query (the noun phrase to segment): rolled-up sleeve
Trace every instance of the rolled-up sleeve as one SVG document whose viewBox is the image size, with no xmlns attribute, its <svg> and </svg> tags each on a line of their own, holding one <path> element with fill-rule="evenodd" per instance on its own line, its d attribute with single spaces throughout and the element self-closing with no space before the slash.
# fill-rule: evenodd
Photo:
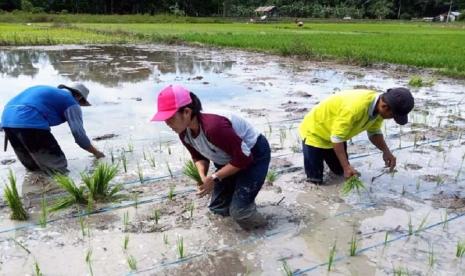
<svg viewBox="0 0 465 276">
<path fill-rule="evenodd" d="M 86 134 L 83 126 L 82 111 L 79 105 L 73 105 L 66 109 L 64 114 L 76 143 L 83 149 L 88 149 L 91 144 L 90 140 Z"/>
</svg>

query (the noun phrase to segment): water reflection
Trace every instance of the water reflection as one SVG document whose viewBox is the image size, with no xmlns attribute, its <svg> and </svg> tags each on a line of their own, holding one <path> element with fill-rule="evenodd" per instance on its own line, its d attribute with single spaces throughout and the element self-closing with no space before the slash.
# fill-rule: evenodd
<svg viewBox="0 0 465 276">
<path fill-rule="evenodd" d="M 215 73 L 221 73 L 231 69 L 235 61 L 227 61 L 215 60 L 208 56 L 195 55 L 188 52 L 152 50 L 120 46 L 99 46 L 90 48 L 55 50 L 49 51 L 42 49 L 6 49 L 0 51 L 0 74 L 4 76 L 17 77 L 22 75 L 34 77 L 38 73 L 40 64 L 49 63 L 60 75 L 65 76 L 73 81 L 93 81 L 113 88 L 123 82 L 137 82 L 146 80 L 152 76 L 156 78 L 165 74 L 181 74 L 190 75 Z"/>
</svg>

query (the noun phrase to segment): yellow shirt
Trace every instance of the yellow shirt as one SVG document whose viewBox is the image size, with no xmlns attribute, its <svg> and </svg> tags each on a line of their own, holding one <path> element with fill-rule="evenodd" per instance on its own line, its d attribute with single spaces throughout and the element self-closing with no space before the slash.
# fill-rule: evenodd
<svg viewBox="0 0 465 276">
<path fill-rule="evenodd" d="M 363 131 L 367 131 L 368 135 L 381 134 L 381 127 L 384 119 L 378 115 L 372 117 L 378 96 L 375 91 L 369 90 L 359 90 L 346 90 L 331 96 L 326 99 L 313 108 L 305 117 L 299 127 L 299 133 L 302 140 L 305 140 L 305 144 L 316 147 L 329 149 L 333 147 L 333 143 L 345 142 Z"/>
</svg>

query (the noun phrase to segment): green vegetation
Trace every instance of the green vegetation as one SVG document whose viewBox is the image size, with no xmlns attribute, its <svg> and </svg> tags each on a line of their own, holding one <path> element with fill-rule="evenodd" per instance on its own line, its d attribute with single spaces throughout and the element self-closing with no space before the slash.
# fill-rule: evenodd
<svg viewBox="0 0 465 276">
<path fill-rule="evenodd" d="M 110 182 L 117 174 L 117 165 L 110 165 L 103 163 L 99 163 L 93 174 L 81 173 L 81 179 L 85 186 L 78 187 L 70 177 L 58 174 L 54 176 L 55 182 L 61 187 L 69 193 L 58 200 L 50 207 L 49 211 L 54 212 L 68 207 L 74 204 L 88 205 L 89 211 L 92 210 L 94 201 L 115 201 L 124 197 L 118 193 L 122 190 L 122 185 L 117 185 L 113 187 L 110 186 Z"/>
<path fill-rule="evenodd" d="M 127 262 L 129 267 L 131 271 L 136 271 L 137 269 L 137 262 L 134 256 L 130 255 L 127 258 Z"/>
<path fill-rule="evenodd" d="M 461 241 L 457 242 L 456 251 L 456 257 L 458 258 L 462 258 L 465 254 L 465 242 L 459 242 Z"/>
<path fill-rule="evenodd" d="M 34 271 L 33 271 L 35 276 L 43 276 L 42 272 L 41 271 L 38 263 L 37 262 L 36 260 L 34 263 Z"/>
<path fill-rule="evenodd" d="M 239 23 L 199 23 L 195 24 L 177 23 L 137 23 L 78 23 L 71 25 L 35 24 L 30 25 L 10 24 L 0 24 L 0 45 L 32 45 L 110 43 L 150 43 L 154 42 L 173 43 L 199 43 L 222 47 L 230 47 L 265 52 L 287 56 L 296 56 L 316 60 L 328 59 L 366 66 L 376 63 L 390 63 L 439 69 L 442 74 L 465 77 L 465 39 L 461 24 L 441 24 L 400 22 L 396 23 L 363 22 L 337 23 L 327 22 L 309 22 L 302 28 L 296 27 L 294 23 L 251 24 Z M 74 17 L 74 22 L 95 22 L 90 19 L 86 21 L 80 15 Z M 123 22 L 124 17 L 110 22 Z"/>
<path fill-rule="evenodd" d="M 433 86 L 435 82 L 435 80 L 433 79 L 424 79 L 420 76 L 416 75 L 411 77 L 408 84 L 412 87 L 416 87 Z"/>
<path fill-rule="evenodd" d="M 16 178 L 11 169 L 10 168 L 8 176 L 9 185 L 5 185 L 4 190 L 4 197 L 11 211 L 10 218 L 14 220 L 28 220 L 28 215 L 24 207 L 17 190 L 16 185 Z"/>
<path fill-rule="evenodd" d="M 284 275 L 288 276 L 292 276 L 293 274 L 292 270 L 286 260 L 282 260 L 282 268 Z"/>
<path fill-rule="evenodd" d="M 361 189 L 365 189 L 365 186 L 358 176 L 352 176 L 344 182 L 341 190 L 341 194 L 344 196 L 347 196 L 351 191 L 356 190 L 359 194 Z"/>
<path fill-rule="evenodd" d="M 201 185 L 202 184 L 202 180 L 200 176 L 199 172 L 196 166 L 192 160 L 188 160 L 185 164 L 185 165 L 183 169 L 183 174 L 191 179 L 197 183 L 197 185 Z"/>
<path fill-rule="evenodd" d="M 47 202 L 44 195 L 42 195 L 41 204 L 41 212 L 39 218 L 39 225 L 44 228 L 46 227 L 47 223 L 48 211 L 47 206 Z"/>
<path fill-rule="evenodd" d="M 351 240 L 350 245 L 349 255 L 351 256 L 355 256 L 356 254 L 357 249 L 358 245 L 358 241 L 357 240 L 355 232 L 352 236 Z"/>
<path fill-rule="evenodd" d="M 334 243 L 330 250 L 328 258 L 328 262 L 327 271 L 331 271 L 331 269 L 333 265 L 336 252 L 336 242 L 334 242 Z"/>
<path fill-rule="evenodd" d="M 87 187 L 94 200 L 102 200 L 113 199 L 118 198 L 117 193 L 121 191 L 122 187 L 121 185 L 117 185 L 112 188 L 110 185 L 110 181 L 115 177 L 118 172 L 118 167 L 114 165 L 109 165 L 105 163 L 99 163 L 96 168 L 92 174 L 81 173 L 81 178 L 84 183 Z"/>
<path fill-rule="evenodd" d="M 179 259 L 183 259 L 185 256 L 185 250 L 184 246 L 183 237 L 178 237 L 177 244 L 177 250 Z"/>
<path fill-rule="evenodd" d="M 278 174 L 276 170 L 270 169 L 267 174 L 266 177 L 266 182 L 270 185 L 271 185 L 276 181 Z"/>
</svg>

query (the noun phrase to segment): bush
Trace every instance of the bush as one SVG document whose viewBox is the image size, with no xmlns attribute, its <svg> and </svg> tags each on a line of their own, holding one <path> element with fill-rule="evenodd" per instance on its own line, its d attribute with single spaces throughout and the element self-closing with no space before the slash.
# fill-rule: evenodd
<svg viewBox="0 0 465 276">
<path fill-rule="evenodd" d="M 461 10 L 460 12 L 460 16 L 458 18 L 459 21 L 465 21 L 465 10 Z"/>
</svg>

